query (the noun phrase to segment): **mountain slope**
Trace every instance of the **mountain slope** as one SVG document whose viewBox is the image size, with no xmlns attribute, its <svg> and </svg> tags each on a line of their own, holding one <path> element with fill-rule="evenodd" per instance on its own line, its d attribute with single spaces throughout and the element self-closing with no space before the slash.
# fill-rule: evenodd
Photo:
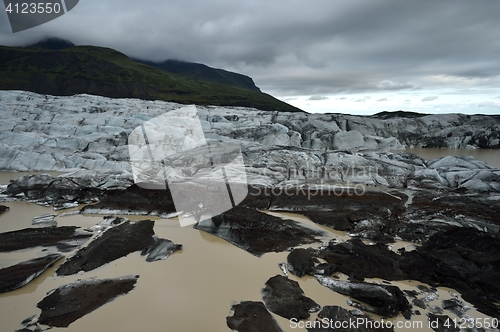
<svg viewBox="0 0 500 332">
<path fill-rule="evenodd" d="M 203 64 L 173 60 L 169 60 L 159 63 L 140 60 L 135 60 L 135 61 L 152 66 L 170 73 L 176 74 L 196 80 L 217 83 L 256 91 L 260 91 L 251 78 L 247 76 L 240 74 L 210 67 Z"/>
<path fill-rule="evenodd" d="M 58 38 L 47 38 L 34 44 L 25 47 L 30 48 L 36 49 L 55 50 L 60 50 L 70 48 L 76 46 L 70 41 Z"/>
<path fill-rule="evenodd" d="M 7 90 L 25 90 L 43 94 L 59 95 L 64 96 L 84 93 L 116 98 L 126 98 L 155 99 L 187 104 L 236 106 L 253 107 L 264 110 L 291 111 L 302 111 L 296 108 L 262 92 L 238 88 L 215 83 L 198 81 L 169 73 L 147 65 L 138 63 L 119 52 L 111 49 L 91 46 L 78 46 L 60 50 L 49 50 L 25 48 L 17 48 L 0 46 L 0 89 Z"/>
<path fill-rule="evenodd" d="M 371 116 L 374 118 L 382 119 L 401 118 L 417 118 L 429 115 L 430 114 L 421 113 L 406 111 L 398 110 L 400 111 L 388 112 L 390 111 L 385 111 L 377 113 Z"/>
</svg>

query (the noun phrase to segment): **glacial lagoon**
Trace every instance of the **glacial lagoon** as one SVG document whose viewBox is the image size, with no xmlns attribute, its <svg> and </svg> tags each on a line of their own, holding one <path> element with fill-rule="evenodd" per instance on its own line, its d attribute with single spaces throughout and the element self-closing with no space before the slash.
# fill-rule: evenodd
<svg viewBox="0 0 500 332">
<path fill-rule="evenodd" d="M 120 297 L 76 321 L 62 331 L 75 332 L 99 331 L 105 329 L 121 331 L 135 331 L 143 329 L 158 331 L 228 331 L 225 318 L 230 315 L 231 305 L 247 300 L 262 301 L 261 289 L 270 277 L 282 273 L 277 263 L 286 262 L 288 253 L 268 253 L 258 258 L 217 237 L 189 227 L 180 227 L 176 218 L 135 217 L 127 216 L 131 220 L 155 219 L 155 233 L 162 238 L 167 238 L 183 245 L 183 250 L 162 261 L 147 263 L 139 253 L 134 253 L 95 270 L 67 277 L 59 277 L 54 273 L 61 261 L 46 271 L 32 282 L 18 290 L 0 294 L 0 315 L 3 331 L 15 331 L 26 318 L 39 314 L 36 304 L 54 288 L 82 279 L 114 278 L 129 275 L 140 275 L 137 285 L 129 294 Z M 55 212 L 50 208 L 24 202 L 4 202 L 10 209 L 0 217 L 0 228 L 2 232 L 30 227 L 32 218 L 44 214 L 54 213 L 59 226 L 74 225 L 84 228 L 90 227 L 102 220 L 102 216 L 92 215 L 72 215 L 76 208 Z M 299 282 L 306 295 L 322 306 L 337 305 L 347 308 L 348 297 L 333 292 L 320 285 L 315 278 L 308 276 L 299 279 L 290 273 L 289 278 Z M 493 166 L 500 167 L 500 150 L 440 149 L 406 149 L 424 158 L 433 159 L 448 155 L 471 155 Z M 273 215 L 295 220 L 310 228 L 327 232 L 323 242 L 334 238 L 342 242 L 350 237 L 344 232 L 336 231 L 314 223 L 304 216 L 288 213 L 272 213 Z M 39 247 L 29 250 L 0 254 L 0 268 L 28 259 L 45 254 Z M 439 288 L 436 293 L 429 294 L 430 300 L 427 306 L 439 306 L 442 300 L 458 296 L 453 289 Z M 408 280 L 390 283 L 404 290 L 417 291 L 420 282 Z M 427 324 L 426 311 L 421 309 L 422 316 L 413 315 L 411 322 L 422 322 L 423 329 L 416 325 L 419 331 L 432 331 Z M 288 320 L 274 315 L 281 328 L 288 332 L 306 329 L 294 329 Z M 0 181 L 5 184 L 20 173 L 0 173 Z M 412 251 L 413 244 L 401 241 L 392 245 L 394 249 L 403 247 Z M 472 309 L 466 313 L 475 319 L 488 317 Z M 397 321 L 409 323 L 401 316 L 391 320 L 395 325 Z M 318 314 L 312 314 L 308 321 L 314 321 Z M 381 280 L 366 280 L 374 282 L 384 282 Z"/>
</svg>

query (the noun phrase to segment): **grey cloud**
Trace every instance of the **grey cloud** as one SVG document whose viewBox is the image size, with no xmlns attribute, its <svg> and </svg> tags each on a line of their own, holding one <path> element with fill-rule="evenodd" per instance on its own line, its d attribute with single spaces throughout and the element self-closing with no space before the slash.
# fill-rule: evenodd
<svg viewBox="0 0 500 332">
<path fill-rule="evenodd" d="M 376 101 L 380 102 L 387 101 L 389 100 L 387 98 L 383 98 Z"/>
<path fill-rule="evenodd" d="M 328 100 L 329 98 L 325 96 L 321 96 L 317 95 L 316 96 L 312 96 L 307 99 L 307 100 L 314 101 Z"/>
<path fill-rule="evenodd" d="M 425 97 L 420 101 L 433 101 L 438 99 L 440 97 L 436 96 L 427 96 L 429 97 Z"/>
<path fill-rule="evenodd" d="M 478 103 L 476 106 L 476 107 L 483 108 L 500 108 L 500 104 L 499 102 L 487 101 L 483 101 L 485 102 Z"/>
<path fill-rule="evenodd" d="M 2 17 L 0 25 L 0 44 L 19 45 L 31 43 L 42 37 L 52 35 L 71 40 L 77 44 L 90 44 L 115 48 L 132 57 L 160 61 L 170 58 L 197 62 L 249 75 L 262 90 L 281 97 L 294 96 L 322 96 L 336 94 L 365 93 L 449 87 L 446 82 L 429 82 L 428 78 L 441 75 L 469 79 L 470 87 L 497 89 L 500 72 L 498 57 L 500 50 L 500 7 L 496 1 L 450 1 L 351 0 L 271 1 L 258 0 L 246 1 L 154 0 L 139 3 L 131 0 L 84 0 L 65 16 L 50 23 L 25 32 L 13 35 L 6 27 Z"/>
<path fill-rule="evenodd" d="M 410 82 L 406 82 L 404 83 L 400 82 L 396 82 L 389 80 L 385 80 L 380 82 L 376 85 L 378 89 L 383 90 L 396 90 L 411 89 L 416 87 L 414 83 Z"/>
</svg>

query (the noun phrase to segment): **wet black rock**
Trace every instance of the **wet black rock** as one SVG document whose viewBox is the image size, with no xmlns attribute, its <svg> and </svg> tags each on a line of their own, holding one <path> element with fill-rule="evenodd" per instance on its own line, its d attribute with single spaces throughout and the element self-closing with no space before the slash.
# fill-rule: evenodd
<svg viewBox="0 0 500 332">
<path fill-rule="evenodd" d="M 88 280 L 62 286 L 58 288 L 36 305 L 42 310 L 38 323 L 56 327 L 67 327 L 76 320 L 95 310 L 120 295 L 126 294 L 133 289 L 139 276 L 129 276 L 115 279 Z"/>
<path fill-rule="evenodd" d="M 313 267 L 313 269 L 309 272 L 313 275 L 331 275 L 337 270 L 337 266 L 335 264 L 331 263 L 321 263 Z"/>
<path fill-rule="evenodd" d="M 288 267 L 291 273 L 295 275 L 300 278 L 312 271 L 318 261 L 313 255 L 314 254 L 314 250 L 310 248 L 306 249 L 298 248 L 300 249 L 295 249 L 291 251 L 287 258 Z"/>
<path fill-rule="evenodd" d="M 313 326 L 307 328 L 307 332 L 390 332 L 395 330 L 391 327 L 381 326 L 380 322 L 376 322 L 369 316 L 363 314 L 357 310 L 350 311 L 338 306 L 326 306 L 317 314 L 321 319 L 316 319 Z M 361 324 L 357 324 L 357 322 L 362 322 Z"/>
<path fill-rule="evenodd" d="M 68 207 L 74 204 L 94 203 L 104 196 L 106 190 L 100 187 L 100 183 L 94 179 L 57 177 L 45 174 L 39 175 L 31 175 L 23 176 L 18 179 L 11 182 L 7 187 L 6 194 L 10 196 L 17 196 L 22 195 L 29 201 L 43 205 L 53 205 L 55 209 L 60 209 Z"/>
<path fill-rule="evenodd" d="M 421 190 L 415 193 L 412 202 L 402 216 L 402 222 L 398 223 L 396 227 L 396 234 L 404 240 L 420 243 L 427 242 L 432 235 L 453 229 L 457 227 L 476 228 L 494 234 L 499 232 L 500 228 L 500 200 L 489 199 L 488 195 L 481 194 L 465 195 L 464 192 L 438 192 L 431 190 Z"/>
<path fill-rule="evenodd" d="M 249 187 L 249 195 L 240 205 L 256 209 L 264 209 L 275 211 L 297 212 L 306 216 L 316 223 L 341 231 L 348 231 L 352 233 L 359 233 L 374 240 L 391 241 L 394 229 L 393 223 L 397 221 L 399 214 L 405 210 L 404 204 L 408 198 L 404 193 L 393 191 L 389 195 L 381 191 L 367 191 L 360 195 L 353 189 L 346 189 L 338 190 L 333 189 L 313 190 L 311 192 L 306 189 L 280 190 L 288 194 L 278 195 L 268 188 Z M 364 220 L 371 220 L 374 225 L 365 225 Z"/>
<path fill-rule="evenodd" d="M 142 188 L 134 184 L 125 190 L 108 191 L 106 197 L 102 198 L 100 202 L 96 204 L 84 206 L 81 210 L 81 214 L 113 214 L 136 215 L 148 215 L 164 217 L 172 213 L 176 212 L 172 197 L 169 190 L 158 190 Z"/>
<path fill-rule="evenodd" d="M 500 309 L 495 305 L 500 297 L 500 286 L 498 282 L 500 275 L 500 237 L 468 228 L 457 228 L 433 235 L 425 244 L 416 250 L 403 253 L 399 265 L 409 277 L 434 286 L 442 286 L 452 288 L 461 294 L 463 299 L 473 304 L 477 310 L 495 318 L 500 318 Z"/>
<path fill-rule="evenodd" d="M 355 238 L 338 244 L 332 242 L 325 248 L 317 253 L 317 257 L 336 265 L 336 271 L 341 272 L 355 279 L 372 278 L 380 278 L 390 280 L 398 280 L 405 279 L 406 274 L 402 271 L 398 265 L 400 257 L 399 255 L 389 250 L 387 246 L 383 244 L 367 245 L 359 238 Z"/>
<path fill-rule="evenodd" d="M 0 205 L 0 215 L 9 210 L 9 207 L 2 205 Z"/>
<path fill-rule="evenodd" d="M 25 249 L 40 246 L 57 246 L 59 250 L 67 251 L 79 246 L 86 241 L 92 234 L 77 232 L 78 227 L 74 226 L 62 226 L 64 227 L 36 228 L 30 228 L 2 233 L 0 235 L 0 252 L 4 252 Z"/>
<path fill-rule="evenodd" d="M 52 329 L 52 327 L 47 327 L 46 325 L 43 329 L 38 323 L 38 318 L 36 314 L 25 319 L 21 322 L 21 324 L 24 328 L 14 331 L 17 332 L 39 332 L 46 331 Z"/>
<path fill-rule="evenodd" d="M 233 314 L 234 315 L 226 317 L 227 326 L 231 329 L 240 332 L 282 332 L 282 330 L 262 302 L 244 301 L 240 303 L 232 306 Z"/>
<path fill-rule="evenodd" d="M 300 320 L 309 318 L 311 313 L 319 311 L 321 308 L 318 304 L 311 299 L 305 296 L 303 291 L 300 287 L 298 282 L 291 280 L 286 277 L 280 275 L 276 275 L 267 281 L 262 291 L 263 295 L 263 299 L 266 306 L 270 311 L 282 317 L 290 319 L 295 318 Z"/>
<path fill-rule="evenodd" d="M 141 254 L 144 255 L 148 255 L 145 261 L 151 262 L 159 260 L 163 260 L 167 258 L 175 252 L 182 250 L 182 244 L 177 244 L 167 239 L 160 239 L 154 236 L 154 242 L 151 246 L 144 250 Z"/>
<path fill-rule="evenodd" d="M 268 204 L 265 208 L 274 211 L 282 211 L 302 213 L 316 223 L 336 230 L 349 232 L 379 242 L 393 242 L 397 223 L 401 214 L 405 209 L 404 204 L 408 198 L 405 194 L 394 191 L 389 195 L 381 191 L 367 191 L 360 195 L 356 194 L 354 189 L 346 189 L 341 192 L 325 189 L 311 192 L 307 191 L 295 190 L 289 195 L 273 195 L 269 193 L 267 197 L 262 193 L 243 202 L 247 206 L 256 206 Z"/>
<path fill-rule="evenodd" d="M 316 251 L 316 257 L 336 265 L 336 271 L 341 272 L 356 280 L 364 278 L 380 278 L 388 280 L 416 280 L 435 287 L 439 286 L 452 288 L 461 294 L 463 299 L 471 303 L 481 312 L 492 317 L 500 318 L 500 310 L 495 304 L 500 296 L 500 263 L 500 238 L 496 235 L 479 231 L 473 228 L 456 227 L 451 229 L 435 233 L 421 246 L 412 251 L 404 251 L 399 255 L 391 251 L 383 244 L 367 245 L 358 239 L 352 239 L 341 244 L 331 243 L 326 247 Z"/>
<path fill-rule="evenodd" d="M 0 293 L 6 292 L 20 288 L 27 284 L 44 272 L 48 268 L 52 266 L 56 262 L 63 257 L 63 255 L 57 254 L 51 254 L 44 257 L 34 259 L 11 266 L 0 269 Z"/>
<path fill-rule="evenodd" d="M 416 298 L 412 300 L 412 304 L 416 306 L 421 308 L 422 309 L 426 309 L 427 307 L 427 306 L 424 300 L 417 298 Z"/>
<path fill-rule="evenodd" d="M 402 291 L 397 286 L 359 282 L 351 282 L 339 280 L 335 280 L 327 277 L 320 276 L 316 276 L 317 280 L 324 286 L 341 294 L 349 296 L 356 300 L 363 302 L 366 305 L 351 301 L 351 305 L 358 307 L 360 309 L 377 314 L 384 317 L 396 317 L 401 313 L 407 317 L 410 313 L 411 306 Z"/>
<path fill-rule="evenodd" d="M 67 259 L 57 270 L 57 275 L 70 275 L 78 273 L 80 271 L 89 271 L 136 251 L 141 251 L 152 246 L 155 242 L 153 237 L 154 233 L 153 229 L 154 221 L 148 220 L 143 220 L 135 222 L 127 221 L 120 224 L 107 230 L 85 247 L 81 249 L 73 256 Z"/>
<path fill-rule="evenodd" d="M 450 311 L 459 317 L 463 317 L 467 311 L 471 309 L 463 303 L 463 302 L 455 298 L 451 299 L 443 300 L 442 303 L 442 308 L 446 310 Z"/>
<path fill-rule="evenodd" d="M 281 252 L 295 246 L 321 241 L 318 237 L 324 235 L 322 232 L 316 231 L 303 227 L 297 222 L 272 216 L 255 210 L 238 206 L 222 214 L 207 220 L 201 221 L 193 227 L 219 237 L 256 256 L 261 256 L 267 252 Z"/>
</svg>

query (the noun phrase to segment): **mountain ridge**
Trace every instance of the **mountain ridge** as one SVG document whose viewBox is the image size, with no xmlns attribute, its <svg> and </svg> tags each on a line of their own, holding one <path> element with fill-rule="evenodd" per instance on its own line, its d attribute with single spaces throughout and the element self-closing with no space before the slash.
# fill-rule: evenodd
<svg viewBox="0 0 500 332">
<path fill-rule="evenodd" d="M 136 98 L 150 100 L 161 100 L 186 104 L 251 107 L 267 111 L 303 111 L 262 92 L 210 82 L 200 81 L 174 74 L 134 61 L 121 52 L 108 48 L 93 46 L 76 46 L 57 50 L 0 46 L 0 90 L 25 90 L 37 93 L 64 96 L 86 93 L 114 98 Z"/>
<path fill-rule="evenodd" d="M 134 59 L 134 61 L 155 67 L 164 71 L 197 80 L 223 84 L 255 91 L 261 91 L 255 84 L 251 77 L 222 69 L 215 68 L 199 63 L 188 62 L 180 60 L 171 60 L 171 59 L 161 62 L 155 62 L 144 60 Z"/>
</svg>

